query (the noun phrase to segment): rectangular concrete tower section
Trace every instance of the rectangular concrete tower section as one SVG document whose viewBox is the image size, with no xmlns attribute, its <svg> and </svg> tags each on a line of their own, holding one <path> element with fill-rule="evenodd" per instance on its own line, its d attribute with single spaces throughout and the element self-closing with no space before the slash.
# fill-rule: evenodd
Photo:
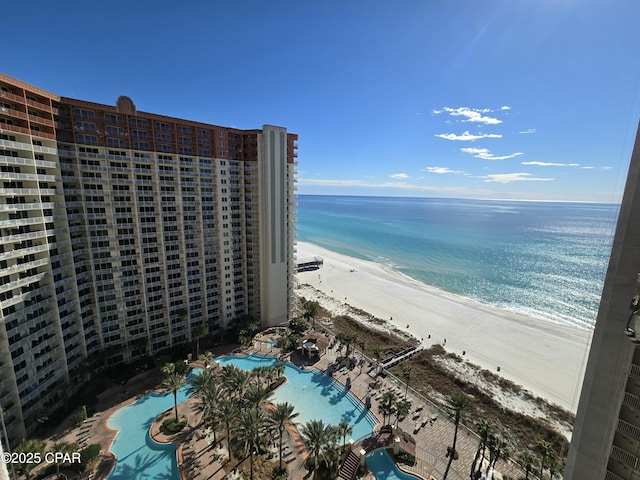
<svg viewBox="0 0 640 480">
<path fill-rule="evenodd" d="M 266 326 L 276 325 L 287 321 L 289 312 L 290 254 L 291 245 L 288 224 L 290 203 L 288 194 L 290 181 L 287 148 L 287 133 L 285 128 L 265 125 L 258 137 L 258 176 L 260 180 L 260 232 L 261 310 L 261 323 Z"/>
<path fill-rule="evenodd" d="M 631 312 L 630 307 L 631 301 L 637 291 L 636 279 L 640 270 L 640 130 L 637 134 L 620 211 L 611 254 L 592 342 L 564 476 L 564 480 L 624 480 L 640 478 L 640 356 L 636 346 L 624 332 Z"/>
</svg>

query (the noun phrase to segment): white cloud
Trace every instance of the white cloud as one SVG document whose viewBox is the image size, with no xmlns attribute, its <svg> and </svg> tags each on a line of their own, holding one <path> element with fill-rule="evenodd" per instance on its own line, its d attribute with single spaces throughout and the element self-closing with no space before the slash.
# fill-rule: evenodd
<svg viewBox="0 0 640 480">
<path fill-rule="evenodd" d="M 532 134 L 536 132 L 536 129 L 534 128 L 530 128 L 519 132 L 521 134 Z"/>
<path fill-rule="evenodd" d="M 542 166 L 547 167 L 545 166 L 566 167 L 579 167 L 580 165 L 575 163 L 567 164 L 562 163 L 546 162 L 534 161 L 530 161 L 528 162 L 521 162 L 522 165 L 527 165 Z M 582 167 L 585 168 L 587 167 Z"/>
<path fill-rule="evenodd" d="M 548 178 L 532 177 L 530 173 L 509 173 L 507 174 L 492 174 L 481 177 L 486 182 L 504 183 L 508 183 L 526 181 L 551 181 L 556 180 L 552 178 Z"/>
<path fill-rule="evenodd" d="M 504 105 L 504 106 L 501 107 L 500 110 L 511 110 L 512 107 Z"/>
<path fill-rule="evenodd" d="M 397 174 L 393 174 L 389 175 L 390 178 L 399 179 L 397 180 L 402 180 L 411 178 L 410 176 L 404 173 L 395 173 Z"/>
<path fill-rule="evenodd" d="M 465 131 L 462 135 L 458 135 L 453 133 L 445 134 L 439 134 L 435 135 L 436 137 L 448 140 L 459 141 L 474 141 L 479 139 L 488 138 L 502 138 L 502 135 L 498 134 L 478 134 L 472 135 L 469 131 Z"/>
<path fill-rule="evenodd" d="M 502 123 L 502 120 L 492 117 L 482 115 L 493 111 L 490 109 L 475 109 L 467 107 L 459 107 L 457 108 L 445 107 L 441 110 L 434 110 L 433 113 L 438 114 L 444 112 L 448 113 L 452 116 L 459 116 L 467 118 L 462 122 L 470 122 L 481 123 L 489 125 L 493 125 Z"/>
<path fill-rule="evenodd" d="M 601 169 L 603 171 L 611 170 L 613 168 L 609 166 L 602 166 Z"/>
<path fill-rule="evenodd" d="M 424 169 L 430 173 L 441 174 L 466 174 L 466 172 L 462 171 L 452 170 L 446 167 L 427 167 Z"/>
<path fill-rule="evenodd" d="M 512 154 L 503 156 L 496 156 L 491 153 L 488 149 L 482 148 L 474 148 L 471 147 L 467 148 L 462 148 L 461 151 L 469 154 L 477 158 L 485 160 L 504 160 L 516 157 L 523 154 L 523 152 L 516 152 Z"/>
</svg>

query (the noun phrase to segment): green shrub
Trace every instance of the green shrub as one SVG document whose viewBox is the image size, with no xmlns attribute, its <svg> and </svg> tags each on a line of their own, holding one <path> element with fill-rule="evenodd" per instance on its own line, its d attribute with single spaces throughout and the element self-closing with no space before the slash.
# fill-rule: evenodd
<svg viewBox="0 0 640 480">
<path fill-rule="evenodd" d="M 174 434 L 182 430 L 187 424 L 187 420 L 183 418 L 181 421 L 176 422 L 174 418 L 169 418 L 164 420 L 162 425 L 164 430 L 169 434 Z"/>
<path fill-rule="evenodd" d="M 71 418 L 75 427 L 77 427 L 81 426 L 83 422 L 87 419 L 87 416 L 84 408 L 79 408 L 72 414 Z"/>
</svg>

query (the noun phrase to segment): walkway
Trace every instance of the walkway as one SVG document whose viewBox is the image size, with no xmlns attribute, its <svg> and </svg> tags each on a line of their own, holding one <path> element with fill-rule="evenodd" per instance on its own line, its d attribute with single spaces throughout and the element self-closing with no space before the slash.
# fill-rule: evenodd
<svg viewBox="0 0 640 480">
<path fill-rule="evenodd" d="M 447 446 L 451 444 L 454 433 L 454 424 L 449 419 L 447 413 L 440 410 L 410 388 L 408 400 L 411 404 L 411 413 L 399 425 L 401 429 L 411 434 L 416 441 L 416 465 L 402 467 L 427 479 L 431 476 L 441 479 L 446 468 L 447 460 L 446 456 Z M 369 398 L 371 402 L 371 411 L 380 419 L 378 408 L 382 394 L 386 391 L 394 392 L 398 397 L 404 397 L 405 384 L 389 375 L 384 378 L 373 378 L 365 371 L 357 367 L 353 370 L 345 373 L 344 370 L 334 373 L 333 378 L 346 385 L 348 377 L 351 384 L 351 391 L 364 402 Z M 468 480 L 470 468 L 477 449 L 479 438 L 476 434 L 461 425 L 459 429 L 457 445 L 459 459 L 454 461 L 448 476 L 448 480 Z M 500 480 L 502 472 L 513 478 L 524 476 L 524 472 L 516 464 L 499 460 L 494 478 Z M 323 370 L 344 352 L 333 347 L 313 366 Z M 414 429 L 418 421 L 425 424 L 416 433 Z"/>
</svg>

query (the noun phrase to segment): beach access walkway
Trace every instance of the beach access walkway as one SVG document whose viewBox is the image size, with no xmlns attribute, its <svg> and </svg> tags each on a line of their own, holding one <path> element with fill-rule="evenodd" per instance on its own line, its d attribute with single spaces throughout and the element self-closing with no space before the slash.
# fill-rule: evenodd
<svg viewBox="0 0 640 480">
<path fill-rule="evenodd" d="M 402 469 L 428 480 L 438 480 L 442 479 L 448 460 L 446 454 L 454 435 L 454 424 L 450 415 L 429 401 L 422 393 L 408 387 L 400 380 L 388 374 L 383 378 L 375 377 L 356 367 L 351 371 L 343 369 L 334 372 L 332 377 L 344 385 L 350 384 L 350 390 L 364 403 L 369 399 L 371 412 L 378 417 L 380 401 L 384 392 L 390 391 L 402 399 L 406 389 L 408 393 L 407 399 L 411 404 L 410 414 L 397 425 L 405 432 L 408 432 L 414 438 L 416 447 L 415 454 L 416 462 L 413 466 L 401 465 Z M 479 436 L 462 424 L 459 427 L 456 449 L 460 458 L 452 463 L 447 480 L 468 480 L 470 470 L 479 442 Z M 494 478 L 500 480 L 506 475 L 512 478 L 524 477 L 524 471 L 515 462 L 499 459 Z M 335 347 L 330 349 L 312 366 L 325 371 L 343 352 Z M 303 469 L 297 472 L 289 469 L 290 480 L 303 480 L 308 472 Z M 418 421 L 421 427 L 414 431 Z"/>
</svg>

